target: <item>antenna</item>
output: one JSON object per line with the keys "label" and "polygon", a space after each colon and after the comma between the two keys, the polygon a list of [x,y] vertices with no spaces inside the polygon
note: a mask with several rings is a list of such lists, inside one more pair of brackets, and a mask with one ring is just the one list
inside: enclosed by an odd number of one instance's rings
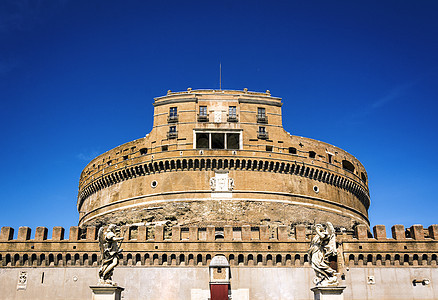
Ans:
{"label": "antenna", "polygon": [[219,81],[220,87],[220,91],[221,89],[221,61],[220,64],[220,72],[219,76],[220,74],[219,78],[220,82]]}

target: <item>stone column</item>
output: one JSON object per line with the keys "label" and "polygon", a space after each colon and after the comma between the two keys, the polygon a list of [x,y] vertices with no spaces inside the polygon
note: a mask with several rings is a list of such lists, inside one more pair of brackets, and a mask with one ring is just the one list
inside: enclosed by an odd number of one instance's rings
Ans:
{"label": "stone column", "polygon": [[92,300],[121,300],[121,294],[124,289],[124,288],[118,286],[104,285],[99,285],[95,286],[89,286],[92,290]]}
{"label": "stone column", "polygon": [[314,292],[314,300],[342,300],[344,299],[343,294],[343,290],[347,287],[343,286],[320,286],[316,287],[310,289]]}

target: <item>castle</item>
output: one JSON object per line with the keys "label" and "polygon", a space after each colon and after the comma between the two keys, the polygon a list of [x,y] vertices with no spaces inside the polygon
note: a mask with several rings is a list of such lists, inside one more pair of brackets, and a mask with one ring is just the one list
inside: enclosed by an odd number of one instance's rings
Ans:
{"label": "castle", "polygon": [[32,240],[30,228],[20,226],[16,240],[12,227],[2,227],[0,237],[0,299],[86,299],[90,297],[89,285],[96,283],[99,258],[97,230],[100,226],[111,223],[122,225],[124,235],[122,263],[115,271],[115,281],[125,288],[124,299],[208,299],[208,264],[217,253],[225,255],[231,266],[233,299],[313,299],[311,291],[313,272],[309,265],[307,253],[314,223],[332,222],[338,232],[339,252],[332,265],[338,272],[343,285],[347,286],[344,293],[346,299],[438,299],[437,264],[438,240],[438,225],[413,225],[409,228],[399,225],[392,226],[392,238],[387,237],[384,225],[369,227],[368,210],[370,203],[367,172],[359,160],[344,150],[323,142],[289,134],[282,127],[281,99],[266,93],[228,90],[188,90],[184,92],[168,92],[166,96],[155,98],[153,130],[145,137],[123,144],[93,159],[83,170],[80,178],[77,206],[80,215],[79,224],[70,228],[69,239],[64,239],[64,228],[55,227],[49,240],[47,228],[38,227]]}

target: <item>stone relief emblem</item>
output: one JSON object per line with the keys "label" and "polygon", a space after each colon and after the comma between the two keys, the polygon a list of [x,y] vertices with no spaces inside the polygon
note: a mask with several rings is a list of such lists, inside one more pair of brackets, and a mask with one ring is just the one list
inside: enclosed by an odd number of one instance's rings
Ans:
{"label": "stone relief emblem", "polygon": [[314,227],[315,236],[312,239],[309,250],[310,263],[316,274],[314,281],[316,286],[337,286],[339,283],[336,275],[336,271],[329,266],[329,258],[337,255],[336,242],[335,230],[331,222],[327,222],[326,226],[317,223]]}
{"label": "stone relief emblem", "polygon": [[214,111],[214,123],[221,123],[222,121],[222,112],[220,111]]}
{"label": "stone relief emblem", "polygon": [[27,279],[28,275],[26,271],[20,271],[19,274],[17,286],[17,290],[25,290],[27,286]]}
{"label": "stone relief emblem", "polygon": [[234,188],[234,181],[233,179],[228,177],[228,172],[216,172],[215,177],[210,178],[210,186],[212,191],[232,191]]}
{"label": "stone relief emblem", "polygon": [[120,227],[119,227],[111,223],[105,231],[102,226],[98,232],[98,238],[101,255],[101,266],[99,270],[99,284],[104,285],[111,285],[116,286],[116,283],[112,282],[112,277],[114,269],[119,263],[119,256],[122,251],[120,248],[123,238],[120,234]]}

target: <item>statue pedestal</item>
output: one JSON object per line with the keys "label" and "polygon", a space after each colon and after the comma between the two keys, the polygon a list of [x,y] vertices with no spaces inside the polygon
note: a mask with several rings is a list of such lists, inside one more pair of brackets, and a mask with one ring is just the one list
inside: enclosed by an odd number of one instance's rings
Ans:
{"label": "statue pedestal", "polygon": [[347,287],[343,286],[325,286],[323,287],[317,287],[311,288],[314,294],[314,300],[342,300],[344,299],[343,294],[343,290]]}
{"label": "statue pedestal", "polygon": [[99,285],[95,286],[89,286],[92,290],[92,300],[121,300],[121,293],[124,289],[124,288],[116,286],[106,285]]}

